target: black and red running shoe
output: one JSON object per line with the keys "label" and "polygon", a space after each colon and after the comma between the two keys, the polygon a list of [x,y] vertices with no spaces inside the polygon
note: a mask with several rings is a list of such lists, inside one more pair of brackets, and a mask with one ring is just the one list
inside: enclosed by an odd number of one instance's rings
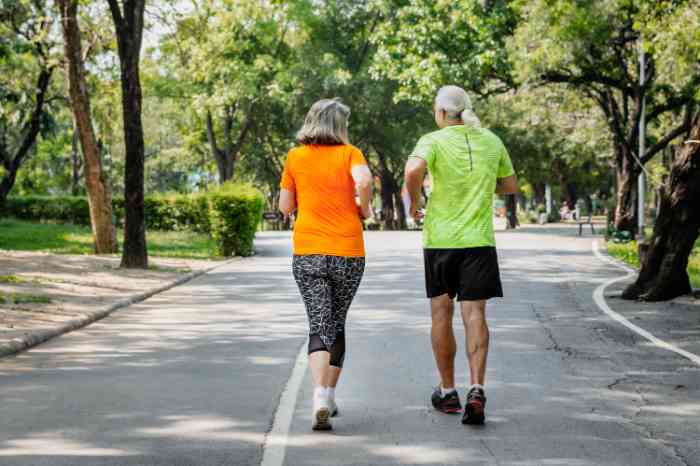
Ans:
{"label": "black and red running shoe", "polygon": [[443,396],[441,388],[439,386],[434,389],[431,399],[433,407],[437,410],[447,414],[457,414],[462,411],[462,407],[460,401],[458,392],[455,390]]}
{"label": "black and red running shoe", "polygon": [[484,424],[485,418],[485,410],[486,398],[483,388],[475,387],[468,392],[466,404],[462,420],[462,424],[469,425],[480,425]]}

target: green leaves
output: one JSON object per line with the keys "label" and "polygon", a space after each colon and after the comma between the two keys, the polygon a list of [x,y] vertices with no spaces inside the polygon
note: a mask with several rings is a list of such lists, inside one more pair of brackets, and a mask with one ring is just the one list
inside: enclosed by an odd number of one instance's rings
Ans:
{"label": "green leaves", "polygon": [[371,38],[378,49],[372,69],[374,76],[391,78],[399,83],[396,100],[431,101],[437,89],[445,84],[457,84],[478,94],[486,95],[501,91],[512,85],[511,68],[504,46],[504,40],[512,31],[516,22],[515,12],[504,2],[495,2],[495,6],[486,12],[476,0],[449,1],[416,0],[408,2],[392,0],[384,0],[376,3],[376,11],[384,13],[385,17]]}

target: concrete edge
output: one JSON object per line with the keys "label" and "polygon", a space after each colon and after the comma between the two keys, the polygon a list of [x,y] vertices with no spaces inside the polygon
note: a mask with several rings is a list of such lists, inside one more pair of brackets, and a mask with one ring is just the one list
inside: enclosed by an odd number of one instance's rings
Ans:
{"label": "concrete edge", "polygon": [[[625,268],[633,270],[635,273],[639,273],[640,268],[629,264],[613,256],[609,253],[606,239],[601,242],[605,248],[600,247],[600,252],[613,262],[619,267],[624,270]],[[670,303],[675,303],[689,305],[697,305],[692,301],[700,301],[700,288],[694,288],[691,294],[678,297],[665,302]]]}
{"label": "concrete edge", "polygon": [[106,317],[118,310],[142,302],[151,297],[195,279],[225,265],[235,262],[235,257],[209,267],[186,275],[163,285],[139,294],[121,300],[105,308],[96,310],[64,322],[53,328],[28,333],[21,337],[15,338],[6,343],[0,344],[0,358],[16,354],[34,347],[55,337],[77,330]]}

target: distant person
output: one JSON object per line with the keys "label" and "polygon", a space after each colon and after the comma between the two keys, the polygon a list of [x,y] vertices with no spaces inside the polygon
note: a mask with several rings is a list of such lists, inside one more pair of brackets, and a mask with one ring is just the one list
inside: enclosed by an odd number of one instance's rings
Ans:
{"label": "distant person", "polygon": [[[308,354],[314,386],[312,424],[313,430],[328,430],[332,428],[330,417],[336,415],[335,390],[343,365],[346,345],[345,332],[346,315],[361,281],[365,265],[365,255],[362,219],[371,217],[372,177],[366,161],[361,151],[349,143],[347,125],[350,109],[338,100],[324,99],[312,105],[297,136],[300,146],[289,151],[281,181],[279,208],[286,215],[291,215],[295,210],[293,272],[306,308],[309,326]],[[355,197],[357,191],[359,198],[359,207]]]}
{"label": "distant person", "polygon": [[517,180],[508,154],[502,142],[494,133],[482,127],[464,90],[455,86],[447,86],[440,89],[435,100],[434,110],[435,120],[440,129],[421,137],[407,162],[405,173],[406,185],[411,197],[411,215],[418,220],[422,215],[418,204],[426,169],[430,172],[432,190],[425,213],[423,235],[425,274],[427,296],[431,299],[432,321],[431,337],[433,350],[441,380],[431,396],[432,405],[439,411],[454,414],[462,412],[459,395],[455,387],[454,366],[456,344],[452,326],[455,296],[461,307],[462,318],[465,328],[471,385],[468,389],[462,424],[483,424],[486,400],[484,385],[489,339],[489,331],[485,316],[486,300],[503,296],[493,226],[493,195],[515,193],[517,189]]}

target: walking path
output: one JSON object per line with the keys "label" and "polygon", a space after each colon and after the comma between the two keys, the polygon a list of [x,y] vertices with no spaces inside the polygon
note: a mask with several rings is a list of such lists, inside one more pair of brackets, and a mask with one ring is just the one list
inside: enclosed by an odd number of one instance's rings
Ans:
{"label": "walking path", "polygon": [[[97,323],[0,362],[0,465],[259,465],[263,458],[290,466],[316,465],[479,464],[528,465],[700,465],[700,367],[684,357],[654,346],[602,312],[591,298],[596,287],[621,272],[592,255],[590,237],[578,238],[576,228],[530,228],[497,234],[507,297],[490,305],[492,344],[487,378],[488,424],[478,429],[461,427],[458,418],[435,413],[428,407],[430,390],[437,381],[429,341],[430,322],[423,287],[419,232],[370,232],[367,237],[369,259],[365,279],[350,314],[349,351],[338,399],[342,413],[332,434],[311,434],[308,372],[279,402],[305,342],[306,321],[290,270],[289,234],[265,233],[258,238],[259,256],[223,266],[206,275],[119,312]],[[630,308],[625,317],[654,334],[697,354],[700,343],[694,336],[700,317],[683,329],[660,326],[658,319],[639,322]],[[278,428],[278,436],[266,436],[274,421],[288,409],[292,424]],[[466,368],[463,340],[459,341],[460,387],[465,386]]]}

